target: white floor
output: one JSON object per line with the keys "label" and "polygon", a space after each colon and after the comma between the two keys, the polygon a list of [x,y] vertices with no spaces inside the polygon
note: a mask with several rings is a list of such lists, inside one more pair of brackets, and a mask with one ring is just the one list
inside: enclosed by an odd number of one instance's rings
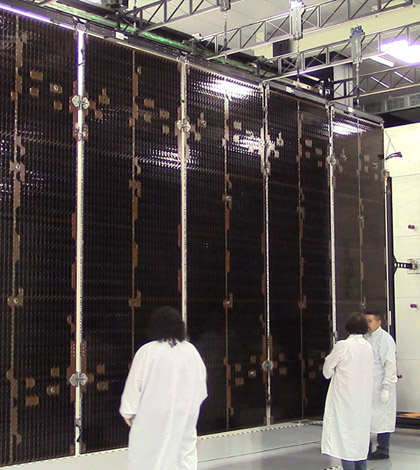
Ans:
{"label": "white floor", "polygon": [[[230,458],[210,460],[199,464],[199,470],[304,470],[329,470],[342,468],[339,461],[321,454],[319,441],[321,430],[319,426],[311,426],[311,432],[318,438],[317,442],[258,453]],[[399,429],[391,438],[391,454],[389,460],[368,462],[368,470],[420,470],[420,431],[414,430]]]}
{"label": "white floor", "polygon": [[[199,462],[198,470],[341,470],[340,461],[320,454],[321,422],[306,421],[289,423],[283,425],[239,431],[223,435],[206,436],[200,439],[198,444]],[[5,470],[125,470],[127,453],[125,449],[118,450],[32,463],[2,468]],[[391,436],[391,459],[384,461],[369,461],[367,470],[420,470],[420,430],[399,429]]]}

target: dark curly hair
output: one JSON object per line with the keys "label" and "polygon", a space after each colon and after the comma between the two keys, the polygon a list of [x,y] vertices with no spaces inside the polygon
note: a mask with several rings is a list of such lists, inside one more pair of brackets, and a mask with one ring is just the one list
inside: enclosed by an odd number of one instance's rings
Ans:
{"label": "dark curly hair", "polygon": [[173,347],[177,341],[181,342],[186,339],[185,325],[182,319],[180,312],[174,308],[169,306],[165,306],[159,308],[151,315],[147,329],[149,337],[151,341],[168,341]]}
{"label": "dark curly hair", "polygon": [[364,314],[360,312],[353,312],[348,318],[345,324],[345,328],[348,333],[353,334],[366,334],[368,330],[368,326],[367,321]]}

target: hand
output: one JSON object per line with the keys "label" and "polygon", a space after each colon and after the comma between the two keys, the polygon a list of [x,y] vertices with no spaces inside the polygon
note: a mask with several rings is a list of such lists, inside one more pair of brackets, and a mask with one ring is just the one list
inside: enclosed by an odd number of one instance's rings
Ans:
{"label": "hand", "polygon": [[384,389],[381,391],[380,398],[382,404],[387,404],[389,401],[389,391]]}
{"label": "hand", "polygon": [[127,418],[124,418],[125,421],[128,426],[131,427],[132,425],[132,420]]}

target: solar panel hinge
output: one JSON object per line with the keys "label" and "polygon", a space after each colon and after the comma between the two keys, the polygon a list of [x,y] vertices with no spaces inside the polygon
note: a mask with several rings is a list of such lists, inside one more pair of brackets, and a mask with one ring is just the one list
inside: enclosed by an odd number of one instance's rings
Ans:
{"label": "solar panel hinge", "polygon": [[82,372],[76,372],[70,377],[69,381],[72,386],[77,387],[86,385],[88,378],[86,374]]}

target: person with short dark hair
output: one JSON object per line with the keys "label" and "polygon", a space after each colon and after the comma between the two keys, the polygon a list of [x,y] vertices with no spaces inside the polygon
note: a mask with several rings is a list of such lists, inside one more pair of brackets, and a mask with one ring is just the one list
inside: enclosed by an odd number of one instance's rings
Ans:
{"label": "person with short dark hair", "polygon": [[374,311],[369,311],[365,313],[369,328],[365,338],[372,346],[374,357],[373,382],[374,382],[371,432],[377,434],[377,449],[368,456],[368,460],[376,460],[389,459],[390,437],[391,433],[395,431],[396,417],[396,384],[397,380],[396,349],[395,341],[389,333],[381,327],[385,325],[385,321],[381,313]]}
{"label": "person with short dark hair", "polygon": [[345,328],[349,335],[346,340],[338,341],[330,354],[326,357],[322,372],[326,378],[331,380],[328,391],[323,420],[323,427],[321,445],[321,452],[336,458],[341,459],[344,470],[366,470],[369,444],[373,383],[373,354],[371,346],[362,336],[368,331],[367,320],[361,312],[355,312],[350,315],[345,324]]}
{"label": "person with short dark hair", "polygon": [[186,340],[185,326],[180,314],[177,310],[171,307],[161,307],[153,313],[149,322],[148,331],[151,341],[141,347],[136,353],[128,375],[121,400],[120,413],[130,427],[128,456],[129,470],[197,470],[197,452],[196,448],[197,436],[196,427],[201,404],[207,396],[206,375],[206,368],[196,348]]}

